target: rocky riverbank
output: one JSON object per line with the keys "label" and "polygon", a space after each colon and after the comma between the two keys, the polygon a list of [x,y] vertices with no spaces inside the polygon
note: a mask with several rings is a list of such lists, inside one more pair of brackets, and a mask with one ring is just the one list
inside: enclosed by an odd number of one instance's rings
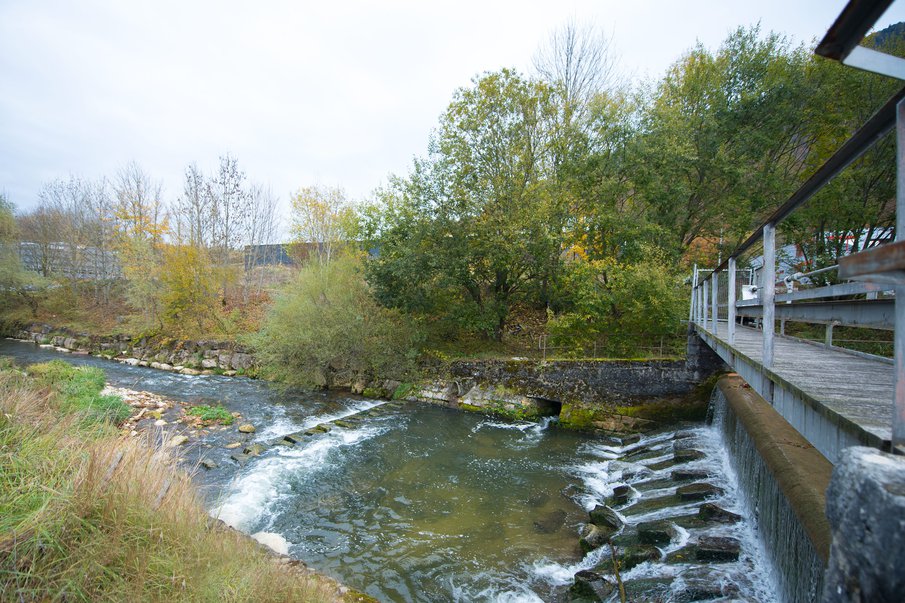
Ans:
{"label": "rocky riverbank", "polygon": [[[621,434],[651,431],[684,420],[703,420],[712,383],[706,380],[723,367],[721,361],[712,355],[689,366],[684,360],[627,361],[619,360],[565,360],[542,362],[520,359],[475,361],[461,360],[426,369],[423,379],[406,383],[361,375],[349,377],[334,384],[336,388],[374,399],[403,400],[434,404],[516,420],[535,420],[556,415],[562,428],[602,434]],[[98,336],[55,328],[46,324],[6,326],[6,333],[15,338],[66,353],[90,354],[127,364],[190,375],[258,376],[258,367],[251,351],[235,343],[207,341],[176,341],[163,338],[135,340],[127,336]]]}
{"label": "rocky riverbank", "polygon": [[[135,411],[120,426],[124,436],[132,438],[145,437],[154,445],[159,445],[166,449],[190,472],[216,469],[218,465],[203,452],[219,446],[245,458],[261,453],[267,446],[249,442],[256,431],[255,425],[242,421],[240,412],[219,413],[218,418],[206,418],[198,411],[202,406],[189,404],[149,392],[113,386],[108,384],[100,394],[118,396]],[[346,603],[373,603],[374,599],[351,589],[328,577],[317,573],[303,562],[289,556],[287,543],[278,535],[266,532],[248,535],[237,531],[218,519],[212,517],[208,525],[210,529],[233,533],[254,542],[271,556],[274,563],[285,571],[305,577],[316,576],[320,583],[329,585],[336,594],[336,600]],[[191,450],[196,454],[184,455],[184,451]],[[190,460],[195,455],[196,461]]]}
{"label": "rocky riverbank", "polygon": [[101,335],[82,333],[45,324],[36,323],[28,325],[5,325],[4,330],[6,335],[15,339],[30,342],[65,353],[89,354],[140,366],[192,375],[203,374],[221,374],[229,376],[256,376],[257,368],[253,356],[248,349],[234,342],[175,340],[167,338],[134,338],[128,335]]}

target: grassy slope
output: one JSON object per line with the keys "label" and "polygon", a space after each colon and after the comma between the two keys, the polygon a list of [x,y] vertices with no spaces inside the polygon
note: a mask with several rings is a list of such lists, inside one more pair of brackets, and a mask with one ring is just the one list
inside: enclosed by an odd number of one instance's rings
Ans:
{"label": "grassy slope", "polygon": [[163,452],[154,453],[147,442],[121,439],[108,417],[117,415],[121,402],[97,396],[104,379],[93,372],[52,363],[35,368],[35,379],[9,369],[0,369],[0,601],[336,601],[335,585],[316,577],[303,575],[278,565],[256,545],[237,533],[213,529],[187,474]]}

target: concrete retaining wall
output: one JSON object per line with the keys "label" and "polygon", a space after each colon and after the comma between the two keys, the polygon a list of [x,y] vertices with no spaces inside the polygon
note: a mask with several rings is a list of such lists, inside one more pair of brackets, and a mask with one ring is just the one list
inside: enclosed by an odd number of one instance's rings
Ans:
{"label": "concrete retaining wall", "polygon": [[721,429],[749,511],[758,520],[758,532],[773,563],[784,600],[795,603],[820,601],[823,585],[823,575],[829,554],[830,530],[825,511],[825,493],[830,480],[832,465],[770,406],[736,374],[720,379],[714,392],[714,421]]}

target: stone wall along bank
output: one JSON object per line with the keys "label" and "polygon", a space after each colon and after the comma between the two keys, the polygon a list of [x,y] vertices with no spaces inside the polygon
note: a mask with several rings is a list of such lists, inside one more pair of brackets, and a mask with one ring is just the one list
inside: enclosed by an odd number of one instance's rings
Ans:
{"label": "stone wall along bank", "polygon": [[155,340],[146,338],[134,339],[127,335],[103,336],[80,333],[43,324],[7,327],[6,335],[20,340],[31,341],[38,345],[73,354],[91,354],[133,365],[142,366],[194,375],[201,374],[215,374],[256,376],[256,367],[253,356],[243,347],[232,342]]}

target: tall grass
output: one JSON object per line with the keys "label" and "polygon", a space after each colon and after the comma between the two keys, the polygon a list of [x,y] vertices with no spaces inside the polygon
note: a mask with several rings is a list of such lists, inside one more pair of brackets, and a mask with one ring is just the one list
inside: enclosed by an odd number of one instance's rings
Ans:
{"label": "tall grass", "polygon": [[125,439],[90,424],[97,420],[96,405],[78,402],[91,388],[67,386],[70,381],[57,379],[64,369],[53,367],[36,371],[38,382],[55,384],[49,389],[14,371],[0,370],[0,601],[337,601],[336,584],[286,569],[241,534],[213,527],[187,474],[163,450],[137,438]]}

